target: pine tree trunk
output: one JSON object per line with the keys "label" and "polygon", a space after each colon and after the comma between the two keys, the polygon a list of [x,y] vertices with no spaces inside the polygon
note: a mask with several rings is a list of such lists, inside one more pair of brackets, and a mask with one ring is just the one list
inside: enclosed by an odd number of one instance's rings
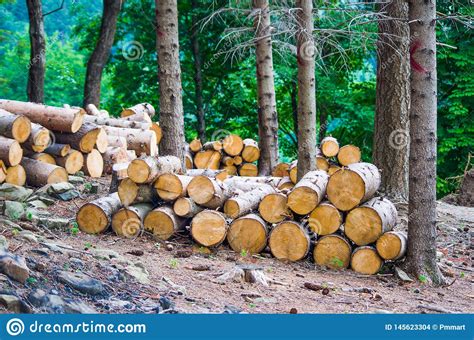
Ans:
{"label": "pine tree trunk", "polygon": [[436,46],[436,34],[435,30],[436,22],[436,4],[435,0],[429,1],[414,1],[410,3],[409,12],[411,44],[411,96],[410,119],[410,141],[409,172],[409,208],[407,264],[407,270],[417,276],[426,275],[436,284],[442,284],[444,280],[436,262],[436,155],[437,97]]}
{"label": "pine tree trunk", "polygon": [[184,128],[184,118],[182,98],[181,77],[181,71],[179,59],[178,18],[177,0],[155,0],[156,5],[157,27],[157,44],[159,72],[160,100],[160,126],[162,127],[163,137],[160,146],[160,155],[172,155],[179,158],[184,170],[184,151],[185,147]]}
{"label": "pine tree trunk", "polygon": [[380,190],[390,197],[406,201],[408,197],[408,130],[409,126],[408,115],[410,103],[410,77],[409,44],[408,5],[407,0],[393,0],[393,1],[379,5],[379,11],[393,20],[379,20],[379,38],[377,50],[378,61],[377,65],[376,110],[374,129],[373,162],[381,171],[382,182]]}
{"label": "pine tree trunk", "polygon": [[311,0],[296,0],[298,26],[297,41],[298,81],[298,170],[297,168],[298,179],[302,178],[306,173],[316,169],[315,159],[317,155],[316,142],[316,110],[315,77],[315,48],[312,33],[314,28],[312,11],[313,7]]}
{"label": "pine tree trunk", "polygon": [[273,68],[271,28],[269,3],[268,0],[253,0],[253,9],[258,12],[254,20],[254,25],[256,33],[256,52],[258,97],[259,145],[261,151],[261,155],[259,161],[259,173],[264,176],[270,175],[273,169],[278,164],[278,120],[276,104]]}
{"label": "pine tree trunk", "polygon": [[100,103],[101,81],[102,73],[110,54],[111,48],[113,44],[115,35],[117,19],[122,5],[123,0],[103,0],[103,13],[100,31],[96,46],[87,64],[86,78],[85,82],[83,107],[85,107],[89,104],[93,104],[98,107]]}
{"label": "pine tree trunk", "polygon": [[46,61],[45,59],[46,47],[44,25],[41,0],[26,0],[29,18],[29,32],[31,48],[30,51],[29,71],[28,75],[27,90],[28,100],[37,103],[44,103],[44,91],[45,67]]}

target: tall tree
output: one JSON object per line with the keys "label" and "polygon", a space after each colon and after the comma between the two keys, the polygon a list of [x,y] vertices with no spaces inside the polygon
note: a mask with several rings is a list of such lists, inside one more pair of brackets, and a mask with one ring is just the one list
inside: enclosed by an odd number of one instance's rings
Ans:
{"label": "tall tree", "polygon": [[256,61],[258,109],[258,120],[259,146],[261,151],[261,155],[258,163],[260,175],[269,175],[278,162],[278,119],[276,107],[275,88],[274,83],[272,45],[269,0],[253,0],[253,9],[257,13],[254,20],[254,25],[256,36]]}
{"label": "tall tree", "polygon": [[181,72],[179,57],[178,11],[177,8],[177,0],[155,0],[157,24],[156,32],[157,36],[156,42],[158,55],[158,73],[160,93],[160,125],[164,134],[160,144],[160,155],[174,155],[181,159],[184,166],[184,149],[185,145],[184,130],[184,119],[182,97]]}
{"label": "tall tree", "polygon": [[26,0],[29,18],[30,53],[29,70],[27,85],[27,90],[28,100],[32,102],[43,103],[44,99],[45,59],[45,46],[46,48],[44,26],[41,0]]}
{"label": "tall tree", "polygon": [[425,1],[410,1],[409,6],[409,14],[411,45],[410,49],[411,57],[411,91],[410,124],[409,187],[408,230],[407,269],[418,277],[422,275],[430,279],[436,284],[442,284],[443,278],[436,261],[436,177],[437,111],[437,87],[436,42],[436,0],[427,0]]}
{"label": "tall tree", "polygon": [[387,3],[378,4],[379,13],[385,17],[378,22],[379,36],[377,44],[377,57],[376,109],[374,129],[373,161],[382,171],[382,190],[387,196],[405,201],[408,199],[408,156],[409,152],[408,137],[408,115],[410,103],[410,78],[409,43],[408,6],[407,0],[393,0]]}
{"label": "tall tree", "polygon": [[296,5],[297,9],[296,13],[298,28],[297,37],[298,87],[298,180],[308,172],[316,169],[316,104],[315,81],[315,48],[313,36],[314,25],[312,12],[313,8],[312,0],[297,0]]}
{"label": "tall tree", "polygon": [[[196,13],[193,13],[192,17],[191,38],[191,46],[194,63],[194,68],[195,98],[196,111],[197,123],[197,128],[198,136],[203,144],[206,140],[206,129],[204,108],[203,101],[203,91],[202,68],[202,63],[199,39],[199,33],[198,22]],[[198,5],[196,0],[191,0],[191,5],[193,12],[197,11]]]}
{"label": "tall tree", "polygon": [[88,61],[86,75],[84,90],[84,97],[83,104],[84,108],[88,104],[93,104],[99,107],[100,103],[101,81],[103,71],[109,57],[111,48],[113,44],[116,30],[117,19],[120,12],[123,0],[103,0],[103,12],[100,31],[96,46]]}

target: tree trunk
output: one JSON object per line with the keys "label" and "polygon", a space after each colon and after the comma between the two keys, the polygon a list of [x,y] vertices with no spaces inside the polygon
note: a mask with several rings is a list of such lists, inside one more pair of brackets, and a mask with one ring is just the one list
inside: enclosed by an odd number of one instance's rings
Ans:
{"label": "tree trunk", "polygon": [[411,51],[411,95],[410,118],[410,141],[409,172],[408,242],[407,261],[407,270],[417,276],[425,275],[436,284],[442,284],[444,280],[436,262],[436,168],[437,152],[436,148],[437,138],[436,130],[437,122],[437,81],[436,58],[436,4],[435,0],[429,1],[412,1],[409,8],[410,34],[412,42]]}
{"label": "tree trunk", "polygon": [[[203,101],[203,87],[202,72],[201,68],[202,63],[201,56],[199,40],[199,25],[196,19],[197,15],[196,13],[193,13],[192,18],[190,37],[191,41],[191,45],[194,63],[194,67],[195,99],[197,122],[197,129],[198,137],[204,144],[206,140],[206,129],[204,108]],[[196,0],[191,0],[191,6],[193,11],[196,11],[199,7]]]}
{"label": "tree trunk", "polygon": [[109,57],[114,40],[116,28],[117,18],[120,12],[123,0],[103,0],[103,13],[100,31],[96,46],[87,64],[86,79],[85,81],[83,106],[85,107],[89,104],[93,104],[98,108],[100,104],[101,80],[103,70]]}
{"label": "tree trunk", "polygon": [[316,140],[316,104],[315,81],[315,48],[312,33],[314,28],[313,21],[313,6],[311,0],[296,0],[298,27],[297,39],[298,83],[298,163],[297,176],[299,180],[308,172],[316,169],[315,159],[317,155]]}
{"label": "tree trunk", "polygon": [[258,100],[258,113],[259,145],[261,152],[261,156],[259,162],[259,173],[264,176],[270,175],[273,169],[278,164],[278,119],[276,107],[272,50],[272,29],[270,19],[269,0],[253,0],[253,9],[258,12],[254,20],[254,24],[256,39],[256,52]]}
{"label": "tree trunk", "polygon": [[404,200],[408,200],[408,130],[409,126],[408,115],[410,104],[410,73],[409,48],[408,2],[404,0],[394,0],[379,5],[379,12],[393,19],[379,21],[379,38],[377,49],[377,57],[376,112],[375,116],[373,154],[373,162],[381,171],[382,184],[380,190],[390,197]]}
{"label": "tree trunk", "polygon": [[156,42],[158,55],[160,98],[160,126],[162,127],[163,135],[160,147],[160,155],[172,155],[179,158],[184,170],[184,151],[185,147],[184,128],[184,118],[182,98],[181,73],[179,58],[178,17],[177,0],[155,0],[156,6],[157,28],[156,27],[157,37]]}
{"label": "tree trunk", "polygon": [[26,3],[27,3],[29,19],[30,52],[29,70],[28,75],[27,90],[28,100],[37,103],[44,103],[44,87],[46,56],[45,57],[46,49],[45,35],[41,0],[27,0]]}

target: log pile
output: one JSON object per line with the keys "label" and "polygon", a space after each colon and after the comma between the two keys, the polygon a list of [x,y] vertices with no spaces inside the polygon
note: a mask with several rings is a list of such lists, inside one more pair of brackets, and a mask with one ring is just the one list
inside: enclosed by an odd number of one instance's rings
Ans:
{"label": "log pile", "polygon": [[87,105],[86,109],[74,108],[67,105],[56,107],[33,103],[0,99],[0,181],[22,186],[26,184],[37,187],[53,183],[68,181],[68,175],[73,175],[81,171],[87,176],[96,177],[112,173],[114,166],[125,167],[136,158],[145,155],[155,157],[158,153],[158,145],[161,139],[161,128],[150,118],[156,113],[150,104],[144,103],[136,105],[123,111],[120,118],[110,118],[106,111],[97,109],[93,104]]}
{"label": "log pile", "polygon": [[380,172],[373,164],[361,162],[359,149],[351,145],[341,147],[336,139],[329,137],[324,139],[320,146],[321,153],[315,161],[318,170],[308,172],[298,183],[292,176],[298,162],[278,164],[271,177],[232,175],[226,167],[235,165],[236,156],[242,158],[242,166],[258,160],[259,154],[258,148],[253,141],[232,137],[232,142],[228,140],[209,142],[203,145],[196,139],[189,144],[190,161],[201,169],[188,169],[181,174],[180,161],[175,156],[157,157],[142,156],[130,163],[127,170],[128,176],[118,184],[118,192],[89,203],[79,210],[77,219],[80,230],[90,233],[103,232],[109,224],[117,235],[128,237],[136,237],[143,231],[153,234],[156,239],[164,241],[179,235],[192,238],[200,246],[214,248],[226,244],[237,253],[253,254],[268,251],[276,258],[283,261],[297,261],[310,257],[317,265],[335,269],[351,268],[362,274],[375,274],[380,270],[385,261],[396,261],[404,256],[406,249],[406,234],[392,230],[397,222],[397,212],[394,205],[388,199],[375,196],[380,184]]}

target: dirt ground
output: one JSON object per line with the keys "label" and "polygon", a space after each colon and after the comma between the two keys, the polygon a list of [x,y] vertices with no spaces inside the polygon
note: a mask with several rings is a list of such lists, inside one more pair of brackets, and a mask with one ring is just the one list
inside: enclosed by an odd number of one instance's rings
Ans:
{"label": "dirt ground", "polygon": [[[72,299],[82,301],[100,313],[153,313],[165,311],[171,313],[220,313],[224,312],[275,313],[430,313],[440,312],[474,313],[474,305],[472,256],[474,227],[474,208],[460,207],[438,202],[438,255],[441,268],[449,284],[444,287],[436,288],[420,281],[406,282],[399,279],[393,272],[393,265],[385,267],[382,274],[371,276],[360,275],[349,270],[333,271],[317,268],[308,260],[296,263],[283,263],[273,258],[267,252],[257,256],[244,256],[232,252],[226,244],[213,251],[193,246],[189,236],[183,235],[167,243],[158,242],[149,235],[144,235],[133,240],[121,238],[110,232],[100,235],[88,235],[80,232],[74,235],[68,230],[48,230],[21,222],[22,226],[37,235],[39,242],[28,242],[17,237],[8,226],[0,225],[0,233],[8,239],[10,251],[25,257],[32,271],[31,276],[35,278],[22,285],[3,276],[1,282],[3,290],[15,294],[29,306],[32,312],[45,311],[30,304],[27,297],[36,288]],[[104,291],[94,296],[83,294],[59,282],[57,277],[60,270],[81,272],[102,282],[105,287]],[[216,283],[216,278],[242,264],[262,270],[269,282],[269,286],[253,283],[228,281],[224,283]],[[83,203],[106,193],[108,188],[107,178],[98,180],[101,185],[99,194],[56,204],[47,209],[55,215],[73,220],[78,209]],[[146,268],[149,284],[140,283],[134,278],[123,274],[126,266],[131,264]],[[406,206],[399,206],[401,229],[405,224]],[[45,245],[53,244],[59,247],[49,251]],[[317,286],[317,290],[305,288],[309,283]],[[163,307],[163,297],[172,304]]]}

